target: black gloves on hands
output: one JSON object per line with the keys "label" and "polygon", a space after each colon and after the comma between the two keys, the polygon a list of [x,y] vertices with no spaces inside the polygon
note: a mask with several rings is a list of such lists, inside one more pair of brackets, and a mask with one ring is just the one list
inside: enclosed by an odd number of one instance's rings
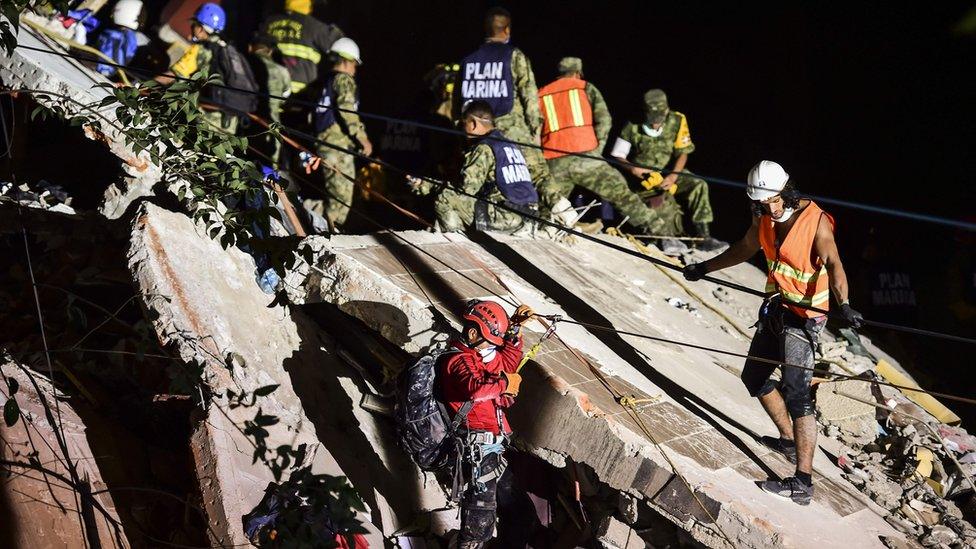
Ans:
{"label": "black gloves on hands", "polygon": [[685,266],[682,271],[684,278],[689,281],[697,281],[702,279],[707,273],[702,263],[693,263]]}
{"label": "black gloves on hands", "polygon": [[840,306],[839,313],[836,317],[844,327],[858,329],[863,323],[864,319],[862,314],[852,308],[849,303],[845,303]]}

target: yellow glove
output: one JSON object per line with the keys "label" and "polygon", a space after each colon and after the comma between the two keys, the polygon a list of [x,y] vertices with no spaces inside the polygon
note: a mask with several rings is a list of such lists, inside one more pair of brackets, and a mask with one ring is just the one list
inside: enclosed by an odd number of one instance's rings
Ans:
{"label": "yellow glove", "polygon": [[514,398],[518,395],[521,381],[522,379],[519,373],[510,373],[503,371],[502,376],[507,380],[507,388],[503,391],[502,396],[506,396]]}
{"label": "yellow glove", "polygon": [[649,173],[645,179],[641,181],[643,187],[648,190],[652,190],[660,185],[663,181],[663,176],[658,172],[654,171]]}

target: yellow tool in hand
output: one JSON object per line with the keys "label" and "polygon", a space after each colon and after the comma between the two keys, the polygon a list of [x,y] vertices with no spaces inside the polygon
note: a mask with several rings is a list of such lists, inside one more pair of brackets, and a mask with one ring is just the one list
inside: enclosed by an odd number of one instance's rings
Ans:
{"label": "yellow tool in hand", "polygon": [[[652,171],[648,175],[641,183],[644,188],[648,190],[653,190],[662,184],[664,179],[660,172]],[[676,192],[678,186],[672,185],[668,190],[673,196]]]}

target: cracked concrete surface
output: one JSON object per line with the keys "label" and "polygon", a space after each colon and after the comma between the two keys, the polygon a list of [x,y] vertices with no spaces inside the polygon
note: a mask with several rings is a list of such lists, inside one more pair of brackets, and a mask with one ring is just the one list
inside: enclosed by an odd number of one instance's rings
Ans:
{"label": "cracked concrete surface", "polygon": [[[862,547],[881,546],[878,535],[900,537],[882,518],[885,513],[842,480],[837,469],[821,454],[816,461],[817,494],[813,505],[803,508],[760,491],[754,483],[774,474],[789,475],[793,466],[755,443],[754,438],[772,431],[772,424],[736,378],[741,361],[719,354],[634,338],[562,323],[558,335],[601,371],[612,391],[562,343],[549,340],[536,357],[537,366],[527,368],[521,396],[509,415],[516,430],[535,454],[558,465],[568,457],[591,468],[599,479],[613,488],[639,496],[710,547],[723,543],[696,498],[673,473],[655,442],[669,455],[704,505],[738,546],[765,547],[773,543],[801,547],[847,544]],[[314,273],[321,286],[309,288],[307,299],[327,299],[404,348],[417,353],[439,343],[433,338],[440,330],[426,298],[449,317],[469,298],[490,298],[496,294],[529,304],[542,314],[560,314],[579,321],[744,352],[749,342],[720,315],[702,306],[699,318],[668,303],[669,296],[690,299],[680,286],[647,263],[584,241],[570,247],[552,242],[482,234],[476,244],[459,235],[407,232],[398,234],[460,271],[463,277],[389,234],[332,237]],[[728,318],[743,318],[757,307],[759,301],[702,291]],[[751,266],[740,266],[725,276],[758,287],[763,275]],[[619,406],[615,394],[650,400],[639,407],[638,421]],[[405,319],[371,314],[380,302],[404,311]],[[528,344],[540,338],[542,327],[529,324]],[[640,423],[644,424],[655,441],[648,440]]]}

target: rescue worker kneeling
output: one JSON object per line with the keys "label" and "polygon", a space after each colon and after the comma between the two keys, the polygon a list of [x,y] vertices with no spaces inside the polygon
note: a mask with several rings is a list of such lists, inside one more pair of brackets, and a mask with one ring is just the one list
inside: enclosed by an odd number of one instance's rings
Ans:
{"label": "rescue worker kneeling", "polygon": [[497,515],[496,491],[511,482],[503,455],[511,430],[503,410],[512,405],[518,393],[521,379],[517,371],[523,356],[521,328],[534,314],[528,306],[520,305],[509,319],[501,305],[490,301],[476,301],[469,304],[463,315],[464,325],[460,338],[452,342],[452,351],[442,355],[438,366],[439,394],[452,417],[463,408],[469,408],[466,420],[467,431],[462,437],[458,449],[457,461],[465,486],[461,500],[461,526],[458,542],[458,548],[479,548],[492,537]]}
{"label": "rescue worker kneeling", "polygon": [[[462,113],[461,123],[469,141],[462,170],[461,193],[446,187],[441,190],[435,202],[435,210],[439,229],[446,232],[468,229],[512,232],[533,226],[519,212],[537,215],[539,196],[533,184],[525,158],[519,146],[508,142],[504,134],[494,128],[494,114],[486,101],[476,100],[466,105]],[[429,184],[410,177],[410,185],[417,193],[426,194],[430,189]],[[470,195],[476,195],[487,200],[479,200]],[[503,202],[507,208],[494,206]]]}

